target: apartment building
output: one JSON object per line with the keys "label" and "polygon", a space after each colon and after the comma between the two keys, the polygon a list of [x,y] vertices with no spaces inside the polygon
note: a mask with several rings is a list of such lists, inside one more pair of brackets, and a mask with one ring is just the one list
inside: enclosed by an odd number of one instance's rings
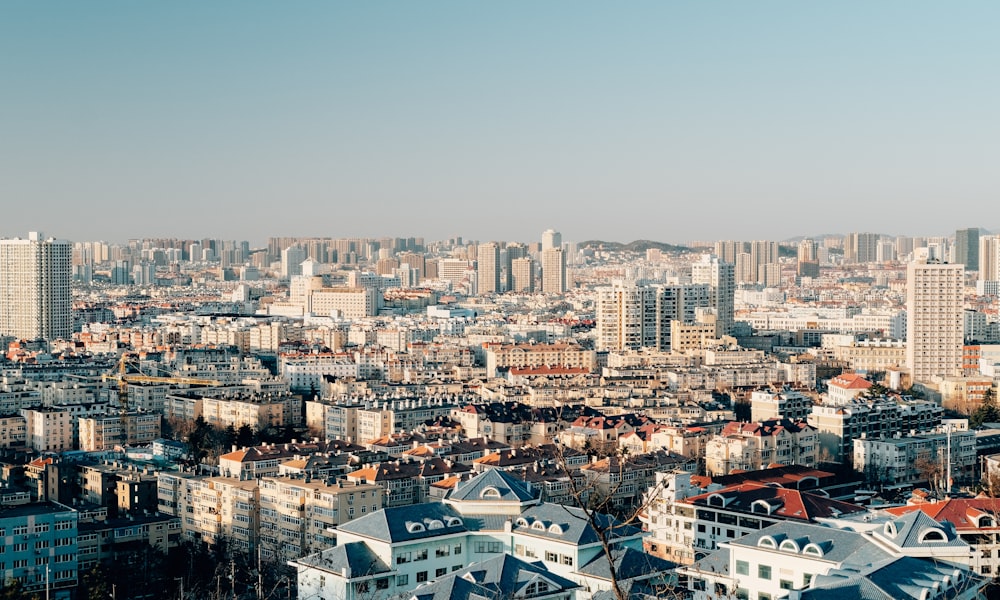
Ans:
{"label": "apartment building", "polygon": [[541,366],[575,368],[583,368],[593,373],[597,366],[595,351],[586,349],[576,344],[564,343],[540,344],[525,344],[486,344],[485,349],[486,371],[488,377],[496,377],[498,369],[509,369],[513,367],[537,367]]}
{"label": "apartment building", "polygon": [[160,437],[161,429],[161,414],[155,414],[131,412],[123,414],[110,414],[98,416],[85,417],[78,419],[79,435],[79,449],[83,451],[99,451],[127,445],[145,445]]}
{"label": "apartment building", "polygon": [[725,475],[736,469],[747,470],[761,469],[771,464],[815,466],[818,452],[816,430],[804,420],[795,421],[782,419],[748,423],[733,422],[726,425],[721,433],[706,443],[705,466],[706,472],[712,475]]}
{"label": "apartment building", "polygon": [[5,581],[18,581],[27,593],[46,594],[55,599],[69,600],[79,580],[78,545],[78,513],[71,508],[52,502],[39,502],[30,504],[0,507],[0,538],[4,539],[3,552],[0,556],[0,570],[4,575]]}
{"label": "apartment building", "polygon": [[883,485],[911,484],[932,479],[931,483],[944,489],[948,488],[946,470],[950,464],[952,480],[968,481],[976,464],[976,437],[973,431],[956,431],[948,433],[927,434],[885,439],[853,439],[853,465],[855,470],[864,474],[869,481]]}

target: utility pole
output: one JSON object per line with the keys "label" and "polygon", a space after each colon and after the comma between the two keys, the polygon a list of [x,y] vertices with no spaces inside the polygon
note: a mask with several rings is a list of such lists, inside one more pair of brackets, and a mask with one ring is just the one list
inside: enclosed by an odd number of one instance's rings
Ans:
{"label": "utility pole", "polygon": [[263,600],[263,580],[262,569],[261,550],[258,545],[257,552],[257,557],[258,561],[257,570],[258,577],[257,588],[257,596],[258,600]]}

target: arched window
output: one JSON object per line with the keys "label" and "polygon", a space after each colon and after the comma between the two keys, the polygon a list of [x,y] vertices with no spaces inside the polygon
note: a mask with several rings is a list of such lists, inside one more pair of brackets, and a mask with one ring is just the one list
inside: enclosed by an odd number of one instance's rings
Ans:
{"label": "arched window", "polygon": [[463,524],[462,520],[458,518],[454,517],[449,517],[445,520],[448,527],[453,527],[462,526]]}
{"label": "arched window", "polygon": [[709,496],[708,501],[709,506],[724,507],[726,503],[725,504],[725,499],[723,496],[716,494]]}
{"label": "arched window", "polygon": [[437,519],[428,520],[427,527],[428,530],[434,530],[444,528],[444,523]]}
{"label": "arched window", "polygon": [[893,522],[889,521],[885,523],[883,529],[883,533],[887,536],[894,539],[897,535],[897,531],[895,526]]}
{"label": "arched window", "polygon": [[560,525],[556,524],[552,524],[548,529],[549,532],[555,534],[560,535],[563,533],[563,529]]}
{"label": "arched window", "polygon": [[803,548],[802,553],[819,557],[824,557],[824,552],[823,548],[819,545],[814,543],[810,543]]}
{"label": "arched window", "polygon": [[498,500],[502,498],[500,491],[496,488],[491,486],[483,489],[480,494],[480,498],[484,500]]}
{"label": "arched window", "polygon": [[520,516],[517,520],[516,518],[515,524],[518,526],[524,527],[528,527],[530,525],[529,524],[525,518],[521,517]]}
{"label": "arched window", "polygon": [[406,527],[408,532],[415,533],[424,532],[425,528],[423,524],[419,523],[411,522],[407,522]]}
{"label": "arched window", "polygon": [[922,531],[919,537],[919,543],[930,542],[940,542],[947,541],[947,538],[942,530],[934,528],[930,528]]}
{"label": "arched window", "polygon": [[546,529],[545,525],[543,522],[539,521],[534,521],[530,527],[534,530],[545,531]]}
{"label": "arched window", "polygon": [[762,536],[758,542],[758,547],[777,549],[777,544],[774,538],[770,536]]}
{"label": "arched window", "polygon": [[795,541],[790,539],[787,539],[781,542],[779,549],[783,551],[787,551],[795,553],[799,553],[800,549],[798,545]]}

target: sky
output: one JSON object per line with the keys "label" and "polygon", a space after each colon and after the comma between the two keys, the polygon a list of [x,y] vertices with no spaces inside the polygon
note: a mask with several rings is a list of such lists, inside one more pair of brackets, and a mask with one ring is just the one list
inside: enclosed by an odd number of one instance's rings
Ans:
{"label": "sky", "polygon": [[266,240],[267,236],[410,237],[537,241],[546,228],[558,229],[566,241],[649,239],[672,243],[720,239],[772,239],[856,231],[945,236],[968,226],[999,230],[1000,138],[1000,3],[993,1],[700,2],[665,0],[618,3],[565,0],[493,2],[442,1],[150,2],[0,0],[0,237],[24,236],[30,230],[77,241],[164,237]]}

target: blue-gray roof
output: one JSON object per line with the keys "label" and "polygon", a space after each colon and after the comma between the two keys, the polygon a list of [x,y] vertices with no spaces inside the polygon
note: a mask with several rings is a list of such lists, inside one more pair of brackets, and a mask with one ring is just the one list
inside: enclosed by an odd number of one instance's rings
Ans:
{"label": "blue-gray roof", "polygon": [[300,559],[296,562],[301,565],[313,567],[347,578],[364,577],[390,572],[391,568],[387,565],[363,542],[352,542],[333,547],[316,554],[309,555]]}
{"label": "blue-gray roof", "polygon": [[[618,581],[622,581],[660,576],[668,580],[677,565],[674,563],[632,548],[626,547],[613,550],[612,555]],[[587,576],[611,581],[611,562],[605,553],[600,552],[592,560],[578,569],[579,573]]]}
{"label": "blue-gray roof", "polygon": [[[840,600],[846,596],[863,600],[919,600],[924,590],[932,589],[936,582],[941,592],[951,594],[944,582],[945,577],[949,577],[949,584],[960,590],[979,583],[977,579],[969,570],[931,560],[908,557],[891,558],[861,572],[853,570],[834,570],[827,574],[815,577],[810,588],[802,592],[801,600]],[[931,598],[938,597],[932,593]]]}
{"label": "blue-gray roof", "polygon": [[[794,540],[800,554],[807,544],[816,544],[822,551],[822,556],[812,556],[812,560],[822,560],[838,564],[869,565],[877,563],[889,558],[891,554],[881,548],[867,536],[856,532],[817,525],[790,521],[783,521],[729,542],[732,546],[744,546],[759,547],[760,540],[766,536],[773,538],[778,546],[785,540]],[[773,550],[777,552],[792,552],[792,550]]]}
{"label": "blue-gray roof", "polygon": [[525,485],[525,483],[507,472],[499,469],[490,469],[464,482],[459,484],[448,498],[453,501],[501,501],[522,503],[534,500],[535,496]]}
{"label": "blue-gray roof", "polygon": [[519,591],[534,580],[543,578],[550,588],[547,595],[578,588],[579,584],[548,571],[541,562],[530,563],[507,554],[502,554],[453,573],[433,583],[418,587],[413,593],[414,600],[469,600],[474,597],[493,599],[506,598],[524,595]]}
{"label": "blue-gray roof", "polygon": [[464,522],[464,517],[451,507],[437,502],[419,504],[397,507],[385,508],[347,522],[338,526],[338,531],[351,533],[389,543],[393,543],[435,537],[442,535],[469,531]]}
{"label": "blue-gray roof", "polygon": [[[600,536],[590,524],[584,511],[580,508],[551,503],[543,503],[525,509],[513,522],[512,531],[520,534],[561,541],[576,545],[585,545],[600,542]],[[601,513],[595,513],[595,522],[599,528],[610,532],[611,540],[638,535],[642,531],[634,526],[622,524],[612,516]]]}
{"label": "blue-gray roof", "polygon": [[[890,541],[900,548],[937,547],[956,547],[967,546],[967,543],[959,538],[953,524],[947,521],[938,522],[921,510],[916,510],[890,521],[891,525],[895,528],[895,536],[885,535],[884,529],[877,530],[880,536]],[[942,533],[945,539],[939,539],[931,538],[921,541],[921,537],[930,530],[938,531]]]}

